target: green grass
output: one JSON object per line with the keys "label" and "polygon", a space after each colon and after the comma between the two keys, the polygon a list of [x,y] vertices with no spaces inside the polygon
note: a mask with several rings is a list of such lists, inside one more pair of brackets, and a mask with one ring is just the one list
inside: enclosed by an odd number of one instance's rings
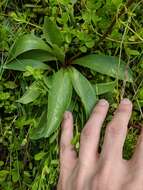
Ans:
{"label": "green grass", "polygon": [[[47,95],[43,89],[41,96],[27,105],[16,102],[25,92],[30,84],[34,81],[42,77],[44,72],[39,70],[28,70],[24,72],[9,70],[5,70],[3,66],[5,65],[10,54],[13,43],[22,35],[27,34],[31,32],[43,39],[42,33],[44,17],[48,16],[58,25],[64,36],[64,46],[66,53],[67,59],[71,59],[92,53],[116,56],[123,60],[130,67],[133,72],[134,79],[133,83],[117,80],[114,89],[107,92],[103,87],[104,93],[97,98],[106,98],[110,104],[110,112],[107,118],[107,122],[111,119],[111,115],[122,97],[128,97],[133,103],[134,107],[129,130],[124,147],[124,151],[123,155],[125,159],[130,159],[132,155],[140,129],[136,129],[136,127],[141,128],[141,122],[143,118],[142,107],[143,109],[143,25],[142,14],[143,6],[142,1],[136,1],[124,10],[126,1],[101,1],[86,0],[76,1],[64,0],[60,1],[56,0],[42,1],[43,0],[20,1],[2,0],[0,3],[0,57],[1,61],[0,70],[0,152],[1,156],[0,161],[0,189],[5,190],[51,190],[55,188],[57,182],[59,169],[59,145],[60,129],[54,132],[49,138],[36,140],[31,140],[29,136],[30,129],[35,128],[42,111],[47,105]],[[86,116],[83,105],[74,90],[72,100],[69,109],[73,112],[74,118],[74,131],[75,135],[73,141],[77,149],[79,148],[79,137],[86,120]],[[103,83],[113,81],[112,77],[102,75],[94,71],[76,66],[86,78],[94,84],[99,83]],[[105,129],[103,128],[101,135],[100,149],[102,145]],[[116,17],[116,23],[109,29],[110,24]],[[124,12],[119,18],[118,16],[122,8]],[[51,66],[56,70],[58,65]],[[52,71],[47,71],[48,76]]]}

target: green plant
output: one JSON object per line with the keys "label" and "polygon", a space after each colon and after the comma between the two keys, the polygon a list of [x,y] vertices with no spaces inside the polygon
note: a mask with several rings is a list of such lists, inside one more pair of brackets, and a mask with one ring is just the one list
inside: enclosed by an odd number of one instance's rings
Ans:
{"label": "green plant", "polygon": [[[1,153],[0,166],[0,189],[5,190],[54,190],[57,183],[59,172],[59,147],[60,127],[56,129],[49,138],[42,138],[38,140],[33,140],[29,138],[29,131],[31,138],[36,127],[44,126],[47,117],[48,97],[52,84],[52,79],[60,69],[64,70],[73,67],[89,81],[95,91],[96,97],[95,102],[98,98],[104,98],[108,100],[110,104],[109,113],[104,124],[110,120],[119,102],[121,97],[128,97],[133,103],[133,113],[129,125],[129,129],[124,149],[123,155],[125,159],[130,159],[136,143],[139,132],[136,128],[141,128],[142,119],[143,97],[142,83],[143,73],[143,61],[142,57],[143,53],[143,38],[142,15],[143,5],[142,0],[137,1],[129,0],[125,1],[121,0],[102,0],[98,1],[92,0],[25,0],[21,1],[1,0],[0,3],[0,66],[0,149]],[[60,58],[54,59],[59,51],[54,51],[54,56],[40,49],[29,50],[19,55],[14,59],[10,61],[11,53],[13,44],[18,40],[31,32],[37,40],[36,36],[52,49],[51,42],[46,42],[46,38],[42,31],[44,30],[43,25],[45,15],[59,27],[62,38],[61,52],[64,52],[64,61],[60,62],[62,56],[60,52]],[[126,82],[125,80],[118,80],[120,77],[114,77],[97,72],[92,69],[84,67],[74,63],[75,60],[91,54],[102,55],[112,55],[118,57],[116,62],[119,66],[122,58],[124,61],[124,65],[129,66],[133,72],[134,78],[133,83]],[[79,148],[80,133],[87,119],[86,113],[83,102],[74,89],[72,83],[72,96],[70,104],[67,109],[73,112],[74,120],[74,137],[72,142],[77,149]],[[20,60],[21,71],[3,68],[16,60]],[[99,144],[99,151],[102,149],[105,127],[103,126],[101,134],[101,141]],[[126,68],[122,73],[127,73]],[[64,63],[73,63],[69,65]],[[19,62],[15,67],[19,66]]]}
{"label": "green plant", "polygon": [[[44,137],[49,137],[59,126],[62,120],[63,113],[68,107],[72,99],[72,88],[78,94],[85,109],[86,119],[89,115],[98,98],[99,92],[101,94],[109,91],[114,88],[114,84],[119,80],[124,80],[129,82],[133,82],[133,77],[130,68],[127,68],[125,62],[117,58],[112,56],[108,56],[100,54],[93,54],[82,56],[84,57],[69,56],[70,52],[67,51],[67,45],[64,38],[64,35],[52,20],[45,16],[43,30],[43,34],[41,38],[37,37],[33,34],[29,34],[23,35],[16,40],[11,49],[8,57],[4,65],[4,69],[10,69],[20,71],[24,71],[28,76],[28,73],[33,75],[36,81],[31,85],[27,91],[18,101],[19,102],[25,104],[29,103],[33,101],[39,97],[43,90],[48,96],[47,104],[48,108],[44,110],[39,119],[39,124],[34,128],[30,129],[30,137],[33,139],[38,139]],[[96,72],[103,74],[116,79],[117,80],[106,84],[95,84],[94,81],[89,81],[82,73],[84,67]],[[40,72],[38,75],[34,72]]]}

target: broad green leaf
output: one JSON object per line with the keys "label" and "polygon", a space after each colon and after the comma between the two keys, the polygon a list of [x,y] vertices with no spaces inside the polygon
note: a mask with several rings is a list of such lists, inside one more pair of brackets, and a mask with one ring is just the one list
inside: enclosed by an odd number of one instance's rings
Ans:
{"label": "broad green leaf", "polygon": [[71,0],[72,4],[75,4],[77,1],[78,0]]}
{"label": "broad green leaf", "polygon": [[17,84],[15,82],[11,81],[8,81],[3,84],[5,87],[5,88],[9,89],[13,89],[17,88]]}
{"label": "broad green leaf", "polygon": [[120,5],[121,6],[123,0],[112,0],[112,3],[117,7]]}
{"label": "broad green leaf", "polygon": [[10,52],[9,61],[10,61],[18,56],[19,56],[19,55],[31,50],[42,50],[46,51],[50,53],[51,51],[50,47],[40,38],[35,36],[36,35],[31,34],[27,34],[18,38],[13,46],[13,47]]}
{"label": "broad green leaf", "polygon": [[52,48],[52,52],[55,57],[60,61],[63,63],[64,63],[65,57],[65,55],[61,47],[60,49],[56,44],[53,44]]}
{"label": "broad green leaf", "polygon": [[12,181],[16,183],[19,179],[20,177],[20,173],[19,175],[18,169],[14,169],[11,171],[12,177]]}
{"label": "broad green leaf", "polygon": [[47,111],[48,110],[44,109],[39,119],[36,127],[35,128],[31,128],[30,131],[30,138],[34,140],[44,137],[45,131],[47,128]]}
{"label": "broad green leaf", "polygon": [[138,98],[142,100],[143,100],[143,88],[140,88],[140,89],[137,94]]}
{"label": "broad green leaf", "polygon": [[14,60],[8,64],[4,65],[4,69],[8,69],[22,71],[26,71],[27,66],[28,67],[32,67],[34,69],[48,70],[50,67],[42,62],[38,60],[26,59],[24,59],[20,60],[16,59]]}
{"label": "broad green leaf", "polygon": [[63,42],[62,37],[60,31],[55,23],[53,22],[46,16],[44,19],[44,25],[43,29],[44,35],[48,43],[52,45],[53,44],[57,44],[60,48]]}
{"label": "broad green leaf", "polygon": [[7,170],[0,170],[0,183],[4,181],[5,181],[5,180],[7,176],[10,172]]}
{"label": "broad green leaf", "polygon": [[28,104],[28,103],[32,102],[39,97],[40,93],[41,93],[37,83],[38,82],[34,82],[25,93],[19,100],[16,101],[23,104]]}
{"label": "broad green leaf", "polygon": [[126,51],[128,55],[139,56],[140,54],[140,52],[136,50],[128,48],[126,48]]}
{"label": "broad green leaf", "polygon": [[44,83],[47,87],[49,90],[52,86],[52,80],[53,76],[52,75],[48,76],[48,77],[44,75],[43,77],[43,81]]}
{"label": "broad green leaf", "polygon": [[49,92],[48,102],[48,106],[47,123],[48,129],[45,134],[45,137],[47,137],[58,128],[62,120],[64,112],[68,107],[70,103],[72,94],[72,86],[69,74],[67,71],[67,70],[62,69],[56,73],[53,79],[52,87]]}
{"label": "broad green leaf", "polygon": [[49,137],[59,126],[62,120],[64,112],[68,107],[70,103],[72,94],[72,85],[69,74],[66,69],[62,69],[55,73],[52,80],[52,85],[49,91],[48,100],[48,109],[47,116],[46,118],[46,113],[45,111],[42,115],[38,126],[32,130],[31,129],[30,135],[32,139],[38,139],[44,137]]}
{"label": "broad green leaf", "polygon": [[[39,189],[39,183],[41,183],[41,176],[40,175],[33,181],[32,185],[31,190],[35,190]],[[41,185],[40,184],[40,186],[41,186]]]}
{"label": "broad green leaf", "polygon": [[42,160],[40,159],[44,159],[43,158],[47,153],[42,151],[34,155],[34,159],[37,161]]}
{"label": "broad green leaf", "polygon": [[4,165],[4,161],[0,160],[0,167]]}
{"label": "broad green leaf", "polygon": [[50,61],[57,60],[57,59],[53,54],[43,50],[31,50],[29,51],[28,51],[18,56],[17,59],[30,59],[42,61]]}
{"label": "broad green leaf", "polygon": [[100,95],[108,92],[112,92],[114,89],[116,85],[116,81],[112,81],[112,82],[103,83],[99,83],[95,84],[92,85],[95,90],[97,95]]}
{"label": "broad green leaf", "polygon": [[85,108],[86,114],[87,118],[88,117],[96,102],[96,94],[94,89],[91,84],[79,71],[72,67],[73,68],[69,68],[71,69],[69,70],[72,81],[73,86],[75,90],[81,99],[82,102]]}
{"label": "broad green leaf", "polygon": [[88,55],[81,58],[79,58],[73,61],[73,64],[77,64],[88,68],[100,73],[113,77],[119,79],[123,80],[127,80],[128,82],[132,82],[133,80],[132,72],[131,69],[127,68],[129,69],[126,68],[126,63],[121,60],[120,65],[119,63],[119,59],[117,57],[101,55],[91,54],[93,55]]}

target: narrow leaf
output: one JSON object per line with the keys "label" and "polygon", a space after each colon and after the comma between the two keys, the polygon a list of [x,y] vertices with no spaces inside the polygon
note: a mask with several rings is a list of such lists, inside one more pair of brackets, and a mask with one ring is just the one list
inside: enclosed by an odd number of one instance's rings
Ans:
{"label": "narrow leaf", "polygon": [[45,108],[41,115],[37,123],[37,126],[35,128],[31,128],[29,134],[30,134],[30,138],[34,140],[44,137],[45,131],[47,127],[47,111]]}
{"label": "narrow leaf", "polygon": [[44,35],[48,43],[52,45],[52,44],[56,44],[60,47],[61,46],[63,41],[62,38],[60,31],[55,23],[53,22],[46,16],[44,20],[44,25],[43,29]]}
{"label": "narrow leaf", "polygon": [[4,69],[8,69],[22,71],[26,71],[26,69],[28,66],[33,68],[36,69],[48,70],[50,67],[47,65],[41,62],[41,61],[29,59],[24,59],[20,60],[16,59],[14,60],[8,64],[6,65],[4,65]]}
{"label": "narrow leaf", "polygon": [[37,161],[42,160],[40,159],[44,159],[43,158],[47,153],[43,151],[40,152],[34,155],[34,159]]}
{"label": "narrow leaf", "polygon": [[114,89],[116,85],[116,81],[112,81],[112,82],[103,83],[99,83],[95,84],[92,85],[95,90],[97,95],[105,94],[105,93],[109,92],[113,92]]}
{"label": "narrow leaf", "polygon": [[60,61],[62,62],[60,63],[64,63],[65,55],[61,47],[60,49],[56,44],[53,44],[52,48],[52,52],[55,57]]}
{"label": "narrow leaf", "polygon": [[[69,74],[66,69],[62,69],[55,73],[52,80],[52,85],[49,91],[48,100],[48,109],[47,118],[46,116],[46,112],[44,112],[42,116],[40,121],[40,125],[35,128],[31,131],[31,138],[34,139],[38,139],[44,137],[49,137],[59,126],[62,120],[64,112],[68,107],[70,103],[72,94],[72,85]],[[46,122],[47,120],[47,124]]]}
{"label": "narrow leaf", "polygon": [[34,82],[25,93],[19,100],[16,101],[23,104],[27,104],[31,102],[32,102],[39,97],[40,94],[40,90],[38,86],[37,82]]}
{"label": "narrow leaf", "polygon": [[69,70],[72,81],[73,86],[75,90],[81,99],[82,102],[85,108],[86,114],[87,118],[88,117],[96,102],[96,94],[94,89],[90,83],[79,71],[72,67],[73,68],[69,68],[71,69]]}
{"label": "narrow leaf", "polygon": [[57,59],[53,54],[48,52],[44,50],[32,50],[28,51],[18,56],[17,59],[32,59],[42,61],[50,61],[57,60]]}
{"label": "narrow leaf", "polygon": [[10,61],[18,56],[19,56],[19,55],[31,50],[43,50],[49,52],[51,52],[51,50],[49,46],[41,39],[32,34],[26,34],[26,35],[19,37],[13,46],[12,50],[10,52],[9,61]]}
{"label": "narrow leaf", "polygon": [[100,73],[113,77],[119,79],[123,80],[127,80],[128,82],[132,82],[133,80],[132,72],[131,69],[127,68],[129,69],[126,68],[126,63],[121,60],[120,65],[119,63],[119,59],[117,57],[101,55],[91,54],[93,55],[88,55],[81,58],[79,58],[73,61],[73,64],[77,64],[88,68]]}

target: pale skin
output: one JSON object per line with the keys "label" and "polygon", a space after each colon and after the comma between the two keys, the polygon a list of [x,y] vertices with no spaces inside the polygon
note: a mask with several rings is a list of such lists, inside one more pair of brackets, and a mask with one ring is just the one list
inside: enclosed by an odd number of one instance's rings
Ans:
{"label": "pale skin", "polygon": [[66,112],[62,124],[62,129],[60,145],[60,174],[58,183],[57,190],[143,190],[143,132],[141,132],[136,148],[132,157],[129,161],[123,159],[122,156],[123,147],[127,132],[127,128],[129,120],[131,116],[132,110],[132,103],[127,99],[123,99],[119,105],[110,123],[107,124],[102,150],[100,154],[98,152],[98,146],[100,137],[100,133],[102,125],[106,117],[109,106],[108,102],[105,100],[100,100],[95,107],[92,112],[90,117],[82,131],[80,141],[80,148],[78,157],[71,142],[73,135],[73,118],[71,112]]}

